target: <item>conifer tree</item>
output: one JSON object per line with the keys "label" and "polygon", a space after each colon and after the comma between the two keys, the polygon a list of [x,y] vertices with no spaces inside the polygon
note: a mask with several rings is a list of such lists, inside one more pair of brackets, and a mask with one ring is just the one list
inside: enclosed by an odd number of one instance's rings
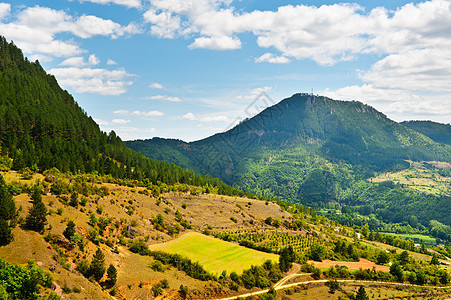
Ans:
{"label": "conifer tree", "polygon": [[42,201],[42,192],[40,187],[34,187],[31,197],[33,201],[33,206],[29,210],[29,212],[26,218],[25,225],[26,228],[35,231],[40,232],[44,232],[44,226],[48,223],[46,218],[47,214],[47,209]]}
{"label": "conifer tree", "polygon": [[0,246],[9,244],[13,240],[13,235],[11,231],[11,227],[15,224],[16,212],[15,204],[11,194],[8,192],[7,187],[1,174],[0,175]]}
{"label": "conifer tree", "polygon": [[103,276],[105,272],[105,257],[103,253],[100,248],[98,248],[94,256],[89,269],[89,274],[94,277],[95,281],[100,281]]}
{"label": "conifer tree", "polygon": [[115,285],[117,281],[117,269],[111,264],[110,264],[107,270],[107,274],[108,280],[111,286]]}
{"label": "conifer tree", "polygon": [[67,226],[63,233],[63,234],[66,238],[70,240],[73,235],[75,235],[75,224],[71,219],[67,224]]}
{"label": "conifer tree", "polygon": [[368,300],[369,298],[369,297],[366,292],[365,288],[361,285],[358,290],[355,298],[357,300]]}

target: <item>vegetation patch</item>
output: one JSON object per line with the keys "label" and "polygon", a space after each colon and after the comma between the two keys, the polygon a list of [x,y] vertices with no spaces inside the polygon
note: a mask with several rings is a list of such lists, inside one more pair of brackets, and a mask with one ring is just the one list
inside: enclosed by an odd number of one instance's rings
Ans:
{"label": "vegetation patch", "polygon": [[398,236],[404,239],[409,239],[413,241],[416,243],[422,244],[435,246],[436,244],[436,239],[432,237],[426,235],[418,234],[403,234],[389,233],[385,233],[391,235]]}
{"label": "vegetation patch", "polygon": [[253,265],[261,265],[267,260],[278,261],[279,256],[274,254],[266,253],[243,247],[233,243],[227,242],[195,232],[188,232],[174,240],[165,243],[153,245],[148,248],[153,251],[162,251],[173,254],[178,254],[188,258],[193,261],[198,262],[209,272],[219,274],[225,269],[228,273],[234,272],[241,274],[243,270],[248,269]]}

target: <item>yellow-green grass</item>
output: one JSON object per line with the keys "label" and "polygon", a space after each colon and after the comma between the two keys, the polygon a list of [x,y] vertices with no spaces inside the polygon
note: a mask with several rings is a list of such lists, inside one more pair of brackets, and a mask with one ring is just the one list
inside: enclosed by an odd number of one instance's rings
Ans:
{"label": "yellow-green grass", "polygon": [[178,254],[188,258],[194,262],[199,262],[208,272],[219,274],[225,269],[228,273],[235,272],[241,274],[243,270],[250,268],[253,265],[261,265],[267,260],[278,261],[279,256],[275,254],[266,253],[240,246],[234,243],[227,242],[222,240],[194,232],[187,232],[176,239],[162,244],[151,245],[149,248],[154,251],[158,250],[173,254]]}
{"label": "yellow-green grass", "polygon": [[427,245],[436,245],[436,239],[432,237],[426,235],[416,234],[403,234],[389,233],[385,233],[391,235],[398,236],[404,239],[410,239],[414,241],[415,242],[421,243]]}

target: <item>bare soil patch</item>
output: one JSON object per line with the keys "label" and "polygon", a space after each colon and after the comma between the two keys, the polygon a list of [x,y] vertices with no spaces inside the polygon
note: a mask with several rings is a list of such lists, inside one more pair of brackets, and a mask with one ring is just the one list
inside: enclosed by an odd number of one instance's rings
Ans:
{"label": "bare soil patch", "polygon": [[376,271],[381,271],[388,272],[390,267],[378,265],[366,259],[364,259],[360,258],[359,262],[337,261],[325,260],[321,262],[312,261],[308,261],[308,263],[312,263],[315,267],[322,268],[328,268],[333,267],[337,265],[342,266],[346,266],[348,269],[353,270],[359,270],[360,268],[365,269],[371,269],[375,266]]}

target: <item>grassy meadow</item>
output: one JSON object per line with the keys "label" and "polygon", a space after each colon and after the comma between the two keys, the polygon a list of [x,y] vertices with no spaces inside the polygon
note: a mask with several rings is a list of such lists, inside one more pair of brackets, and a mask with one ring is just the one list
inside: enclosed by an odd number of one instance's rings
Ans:
{"label": "grassy meadow", "polygon": [[240,246],[236,244],[224,241],[195,232],[187,232],[176,239],[165,243],[152,245],[148,248],[155,251],[159,250],[173,254],[179,254],[192,260],[199,262],[208,272],[220,274],[225,269],[229,275],[233,271],[241,274],[243,270],[250,268],[251,265],[261,265],[264,261],[269,260],[278,261],[278,255],[258,251]]}
{"label": "grassy meadow", "polygon": [[419,243],[427,245],[431,245],[435,246],[436,244],[436,239],[432,237],[426,235],[416,234],[405,234],[389,233],[385,233],[391,235],[398,236],[404,239],[410,239],[414,241],[415,243]]}

